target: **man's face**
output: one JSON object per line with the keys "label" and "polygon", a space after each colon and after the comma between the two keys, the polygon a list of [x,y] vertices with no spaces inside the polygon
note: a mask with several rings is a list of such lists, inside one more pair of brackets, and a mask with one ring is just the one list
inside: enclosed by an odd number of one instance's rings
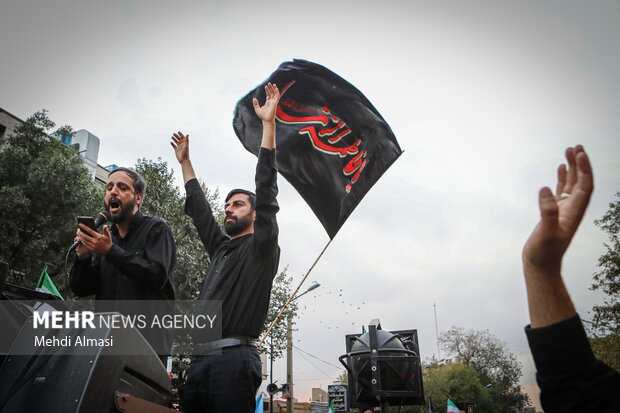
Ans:
{"label": "man's face", "polygon": [[224,227],[228,235],[232,237],[242,233],[254,225],[255,211],[252,210],[248,195],[240,193],[231,195],[225,205],[225,210]]}
{"label": "man's face", "polygon": [[110,220],[114,223],[119,223],[126,222],[138,209],[139,204],[142,199],[142,194],[136,195],[133,186],[133,180],[123,171],[109,175],[106,185],[106,191],[104,199],[105,210],[109,212],[111,216]]}

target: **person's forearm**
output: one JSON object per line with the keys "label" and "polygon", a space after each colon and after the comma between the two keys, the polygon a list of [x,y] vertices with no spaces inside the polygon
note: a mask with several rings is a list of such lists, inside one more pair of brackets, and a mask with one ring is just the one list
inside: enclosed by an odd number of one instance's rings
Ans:
{"label": "person's forearm", "polygon": [[267,149],[274,149],[276,145],[275,140],[275,121],[262,121],[263,129],[263,133],[262,137],[261,146]]}
{"label": "person's forearm", "polygon": [[196,178],[196,175],[193,168],[191,161],[188,159],[182,162],[181,163],[182,173],[183,175],[184,183],[186,183],[192,179]]}
{"label": "person's forearm", "polygon": [[539,269],[524,262],[524,269],[531,325],[532,328],[536,328],[551,325],[570,318],[576,315],[576,311],[561,276],[561,271],[560,266],[554,269]]}
{"label": "person's forearm", "polygon": [[268,150],[266,148],[259,151],[258,160],[255,177],[256,189],[256,200],[255,204],[256,218],[254,224],[254,237],[261,253],[268,253],[277,247],[278,229],[276,214],[279,210],[279,206],[276,199],[278,192],[276,177],[277,177],[277,169],[275,161],[275,150]]}

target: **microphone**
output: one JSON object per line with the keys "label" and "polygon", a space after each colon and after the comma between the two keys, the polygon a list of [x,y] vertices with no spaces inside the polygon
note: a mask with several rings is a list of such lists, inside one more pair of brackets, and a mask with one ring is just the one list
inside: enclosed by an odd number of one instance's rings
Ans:
{"label": "microphone", "polygon": [[[97,229],[110,219],[110,217],[111,217],[109,212],[104,210],[105,211],[101,211],[95,218],[94,221],[95,230]],[[74,251],[77,247],[77,246],[81,244],[81,240],[79,239],[71,245],[68,252],[70,252]]]}

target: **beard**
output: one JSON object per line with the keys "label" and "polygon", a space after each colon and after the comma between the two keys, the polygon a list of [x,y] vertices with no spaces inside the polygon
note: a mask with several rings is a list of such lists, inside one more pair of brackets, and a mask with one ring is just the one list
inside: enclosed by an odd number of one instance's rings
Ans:
{"label": "beard", "polygon": [[225,220],[224,224],[224,228],[226,232],[229,236],[235,236],[244,231],[251,226],[252,222],[253,222],[251,213],[242,217],[233,217],[233,220],[229,221]]}
{"label": "beard", "polygon": [[[124,205],[116,198],[112,198],[109,202],[104,204],[105,210],[110,213],[110,221],[114,224],[122,223],[128,221],[132,217],[135,204],[135,196],[133,199]],[[110,204],[117,203],[120,205],[120,210],[113,214],[110,210]]]}

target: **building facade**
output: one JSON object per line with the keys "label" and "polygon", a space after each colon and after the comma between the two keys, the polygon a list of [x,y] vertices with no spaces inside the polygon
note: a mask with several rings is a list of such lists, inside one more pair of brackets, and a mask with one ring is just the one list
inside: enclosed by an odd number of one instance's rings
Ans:
{"label": "building facade", "polygon": [[[100,141],[98,137],[85,129],[79,129],[72,137],[60,136],[61,137],[51,136],[54,138],[75,149],[82,159],[84,165],[89,172],[95,183],[102,187],[104,187],[111,169],[104,167],[97,163],[99,150]],[[18,126],[24,122],[23,120],[0,107],[0,141],[13,133]]]}

